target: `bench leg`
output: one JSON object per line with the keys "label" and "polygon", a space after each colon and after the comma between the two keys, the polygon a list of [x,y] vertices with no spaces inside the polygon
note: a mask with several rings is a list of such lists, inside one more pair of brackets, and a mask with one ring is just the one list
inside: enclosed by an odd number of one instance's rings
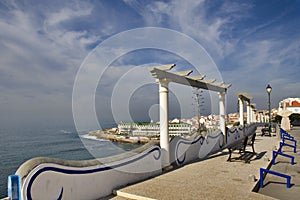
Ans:
{"label": "bench leg", "polygon": [[254,144],[253,142],[251,146],[252,146],[253,153],[256,154],[255,150],[254,149]]}
{"label": "bench leg", "polygon": [[227,149],[229,150],[229,156],[227,160],[227,161],[231,162],[231,157],[232,153],[231,149]]}

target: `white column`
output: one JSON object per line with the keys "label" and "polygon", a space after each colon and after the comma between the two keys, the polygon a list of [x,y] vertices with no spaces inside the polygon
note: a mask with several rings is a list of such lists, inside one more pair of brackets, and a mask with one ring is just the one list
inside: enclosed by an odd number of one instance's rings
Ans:
{"label": "white column", "polygon": [[250,105],[250,123],[254,122],[253,121],[253,106]]}
{"label": "white column", "polygon": [[269,122],[269,115],[265,115],[265,122]]}
{"label": "white column", "polygon": [[220,91],[219,96],[219,105],[220,121],[220,129],[226,137],[226,129],[225,118],[226,114],[225,101],[225,95],[226,93],[225,92],[221,93]]}
{"label": "white column", "polygon": [[250,124],[251,123],[250,118],[251,113],[250,115],[251,112],[250,101],[251,100],[247,101],[246,100],[247,112],[247,124]]}
{"label": "white column", "polygon": [[250,123],[254,122],[253,121],[253,106],[250,105],[250,114],[249,112]]}
{"label": "white column", "polygon": [[242,125],[243,127],[244,123],[244,103],[243,99],[239,97],[238,99],[239,105],[239,119],[240,125]]}
{"label": "white column", "polygon": [[165,80],[159,80],[159,92],[160,112],[160,145],[162,153],[162,167],[166,167],[170,165],[170,161],[169,144],[169,128],[168,130],[169,125],[168,120],[169,120],[168,101],[168,85],[169,81]]}
{"label": "white column", "polygon": [[252,122],[256,123],[257,119],[256,121],[256,111],[254,107],[253,108],[253,115]]}

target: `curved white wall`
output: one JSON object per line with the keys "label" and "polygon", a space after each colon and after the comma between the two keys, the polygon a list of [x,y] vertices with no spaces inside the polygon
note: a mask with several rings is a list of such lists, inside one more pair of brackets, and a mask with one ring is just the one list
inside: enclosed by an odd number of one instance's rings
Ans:
{"label": "curved white wall", "polygon": [[[112,194],[113,190],[123,186],[147,179],[162,173],[161,147],[149,143],[138,150],[119,155],[112,158],[108,158],[85,161],[70,161],[47,158],[34,158],[22,164],[16,173],[21,179],[21,195],[24,200],[39,199],[70,199],[74,200],[78,199],[98,199]],[[205,136],[198,136],[193,140],[189,140],[178,137],[174,137],[170,143],[170,155],[171,163],[180,166],[196,160],[203,159],[212,154],[221,151],[234,142],[241,140],[245,137],[254,133],[258,124],[252,124],[248,126],[238,127],[227,131],[227,144],[225,144],[225,136],[221,131]]]}
{"label": "curved white wall", "polygon": [[84,167],[73,167],[52,163],[46,163],[40,164],[33,169],[29,173],[22,181],[22,193],[23,199],[44,199],[42,200],[51,199],[70,199],[74,200],[91,199],[98,199],[110,195],[114,189],[132,183],[157,175],[161,173],[161,151],[158,146],[154,146],[141,153],[122,160],[116,161],[110,163]]}

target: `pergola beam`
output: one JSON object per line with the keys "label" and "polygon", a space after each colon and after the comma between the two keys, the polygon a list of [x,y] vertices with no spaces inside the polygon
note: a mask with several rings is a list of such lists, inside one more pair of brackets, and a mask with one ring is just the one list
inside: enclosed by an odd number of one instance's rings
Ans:
{"label": "pergola beam", "polygon": [[207,76],[203,75],[198,75],[200,76],[191,76],[190,78],[194,80],[202,80]]}
{"label": "pergola beam", "polygon": [[188,71],[176,72],[174,73],[178,75],[181,76],[187,76],[193,72],[192,70],[186,70]]}
{"label": "pergola beam", "polygon": [[165,65],[151,67],[154,68],[159,69],[165,71],[171,70],[172,68],[176,66],[176,64],[167,64]]}
{"label": "pergola beam", "polygon": [[241,92],[243,93],[236,93],[237,96],[242,99],[246,101],[250,101],[253,97],[249,94],[245,92]]}
{"label": "pergola beam", "polygon": [[208,81],[199,79],[195,79],[192,77],[187,77],[183,76],[173,73],[161,70],[161,69],[157,67],[154,67],[150,69],[150,73],[151,72],[153,77],[160,80],[164,79],[173,82],[197,88],[218,92],[226,92],[227,90],[231,85],[232,84],[226,84],[214,83],[214,81]]}

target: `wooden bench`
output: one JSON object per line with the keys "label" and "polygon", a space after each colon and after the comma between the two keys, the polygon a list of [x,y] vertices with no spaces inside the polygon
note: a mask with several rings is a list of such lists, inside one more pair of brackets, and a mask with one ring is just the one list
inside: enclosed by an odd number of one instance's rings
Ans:
{"label": "wooden bench", "polygon": [[262,135],[263,136],[271,136],[271,134],[269,130],[269,128],[263,128],[261,129]]}
{"label": "wooden bench", "polygon": [[[229,151],[229,156],[227,160],[227,161],[231,162],[233,160],[231,159],[238,160],[243,160],[247,163],[250,163],[250,159],[256,154],[254,149],[254,145],[256,134],[255,132],[253,135],[247,136],[243,139],[235,142],[229,145],[227,148]],[[232,158],[232,155],[233,151],[239,151],[240,156],[236,158]],[[252,147],[252,152],[246,151],[247,144],[248,145]]]}

